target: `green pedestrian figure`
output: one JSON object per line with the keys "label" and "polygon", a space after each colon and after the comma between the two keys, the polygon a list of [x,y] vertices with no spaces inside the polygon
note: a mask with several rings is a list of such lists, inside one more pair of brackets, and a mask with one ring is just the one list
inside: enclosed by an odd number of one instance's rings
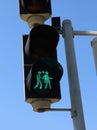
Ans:
{"label": "green pedestrian figure", "polygon": [[42,85],[41,78],[41,72],[39,71],[36,77],[37,81],[36,86],[35,84],[34,89],[38,88],[39,86],[39,89],[42,89]]}
{"label": "green pedestrian figure", "polygon": [[50,77],[49,76],[49,72],[46,71],[42,78],[44,81],[45,85],[45,89],[47,89],[48,86],[50,90],[51,88],[52,90],[51,83],[50,79],[54,79]]}

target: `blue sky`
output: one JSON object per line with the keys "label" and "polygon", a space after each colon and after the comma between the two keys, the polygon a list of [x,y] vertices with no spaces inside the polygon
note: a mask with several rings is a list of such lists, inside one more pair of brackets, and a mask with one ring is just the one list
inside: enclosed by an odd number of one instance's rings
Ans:
{"label": "blue sky", "polygon": [[[73,126],[70,112],[53,112],[37,113],[33,111],[31,105],[24,101],[24,92],[23,73],[22,50],[22,34],[28,34],[30,30],[27,23],[21,20],[19,15],[19,11],[18,0],[2,0],[0,4],[0,61],[1,59],[0,66],[0,129],[3,130],[19,130],[21,129],[26,130],[31,129],[40,130],[48,130],[53,129],[60,130],[64,129],[65,130],[73,130]],[[86,128],[88,130],[97,130],[97,91],[97,79],[94,61],[93,57],[92,48],[90,43],[94,37],[92,36],[74,36],[74,41],[77,63],[79,76],[81,93],[82,97],[83,106]],[[69,0],[52,0],[52,17],[59,16],[61,17],[61,22],[66,19],[70,19],[72,21],[73,29],[76,30],[97,30],[97,0],[77,0],[73,1]],[[59,103],[52,104],[52,108],[55,107],[70,108],[70,99],[68,81],[66,62],[64,43],[62,36],[60,36],[60,40],[57,48],[58,54],[58,58],[60,62],[64,69],[64,74],[61,81],[61,94],[62,98]],[[50,19],[45,22],[45,23],[50,25]]]}

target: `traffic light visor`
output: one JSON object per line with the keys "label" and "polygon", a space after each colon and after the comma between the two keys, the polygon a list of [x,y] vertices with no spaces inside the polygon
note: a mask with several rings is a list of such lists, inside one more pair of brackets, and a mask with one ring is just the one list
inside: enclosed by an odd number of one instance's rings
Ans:
{"label": "traffic light visor", "polygon": [[46,25],[39,25],[35,27],[31,30],[30,35],[30,42],[33,44],[30,44],[34,47],[38,47],[47,48],[51,50],[55,48],[56,48],[57,45],[59,40],[59,35],[57,31],[56,32],[56,28],[55,30],[52,26]]}
{"label": "traffic light visor", "polygon": [[25,47],[25,51],[28,56],[33,57],[30,55],[33,55],[37,53],[39,56],[42,56],[46,54],[46,56],[50,54],[54,51],[57,46],[59,39],[59,35],[57,31],[52,26],[46,25],[39,25],[35,27],[30,31],[30,33]]}

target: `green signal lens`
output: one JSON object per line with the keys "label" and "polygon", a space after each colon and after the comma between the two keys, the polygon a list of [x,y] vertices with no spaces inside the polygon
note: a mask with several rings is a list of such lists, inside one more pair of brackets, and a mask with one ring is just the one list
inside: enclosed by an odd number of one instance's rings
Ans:
{"label": "green signal lens", "polygon": [[63,73],[63,69],[61,65],[55,60],[50,58],[44,58],[42,59],[41,59],[35,63],[33,65],[31,69],[30,74],[31,74],[30,79],[27,80],[30,81],[31,81],[30,88],[31,91],[34,91],[38,93],[39,94],[45,94],[49,93],[49,92],[54,90],[57,85],[58,85]]}
{"label": "green signal lens", "polygon": [[51,91],[52,89],[52,84],[51,83],[53,79],[54,78],[50,77],[50,75],[48,71],[38,71],[36,75],[36,83],[34,87],[33,85],[33,89],[36,91],[41,92],[46,92],[44,93]]}

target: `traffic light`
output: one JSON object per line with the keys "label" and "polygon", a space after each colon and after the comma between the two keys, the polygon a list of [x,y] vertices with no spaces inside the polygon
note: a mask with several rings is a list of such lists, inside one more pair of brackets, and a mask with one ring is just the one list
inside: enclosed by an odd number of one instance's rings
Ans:
{"label": "traffic light", "polygon": [[20,12],[20,16],[23,20],[28,22],[28,23],[31,28],[37,24],[43,24],[45,20],[46,20],[50,17],[52,12],[51,9],[51,0],[19,0]]}
{"label": "traffic light", "polygon": [[23,47],[24,65],[24,70],[25,88],[25,99],[28,103],[32,104],[34,111],[39,111],[43,109],[41,108],[50,108],[51,103],[53,103],[58,101],[61,99],[60,86],[60,81],[63,73],[63,69],[59,62],[57,60],[57,56],[56,49],[59,39],[59,35],[57,31],[52,26],[46,25],[39,25],[37,26],[36,26],[31,30],[29,35],[24,35],[23,38]]}

